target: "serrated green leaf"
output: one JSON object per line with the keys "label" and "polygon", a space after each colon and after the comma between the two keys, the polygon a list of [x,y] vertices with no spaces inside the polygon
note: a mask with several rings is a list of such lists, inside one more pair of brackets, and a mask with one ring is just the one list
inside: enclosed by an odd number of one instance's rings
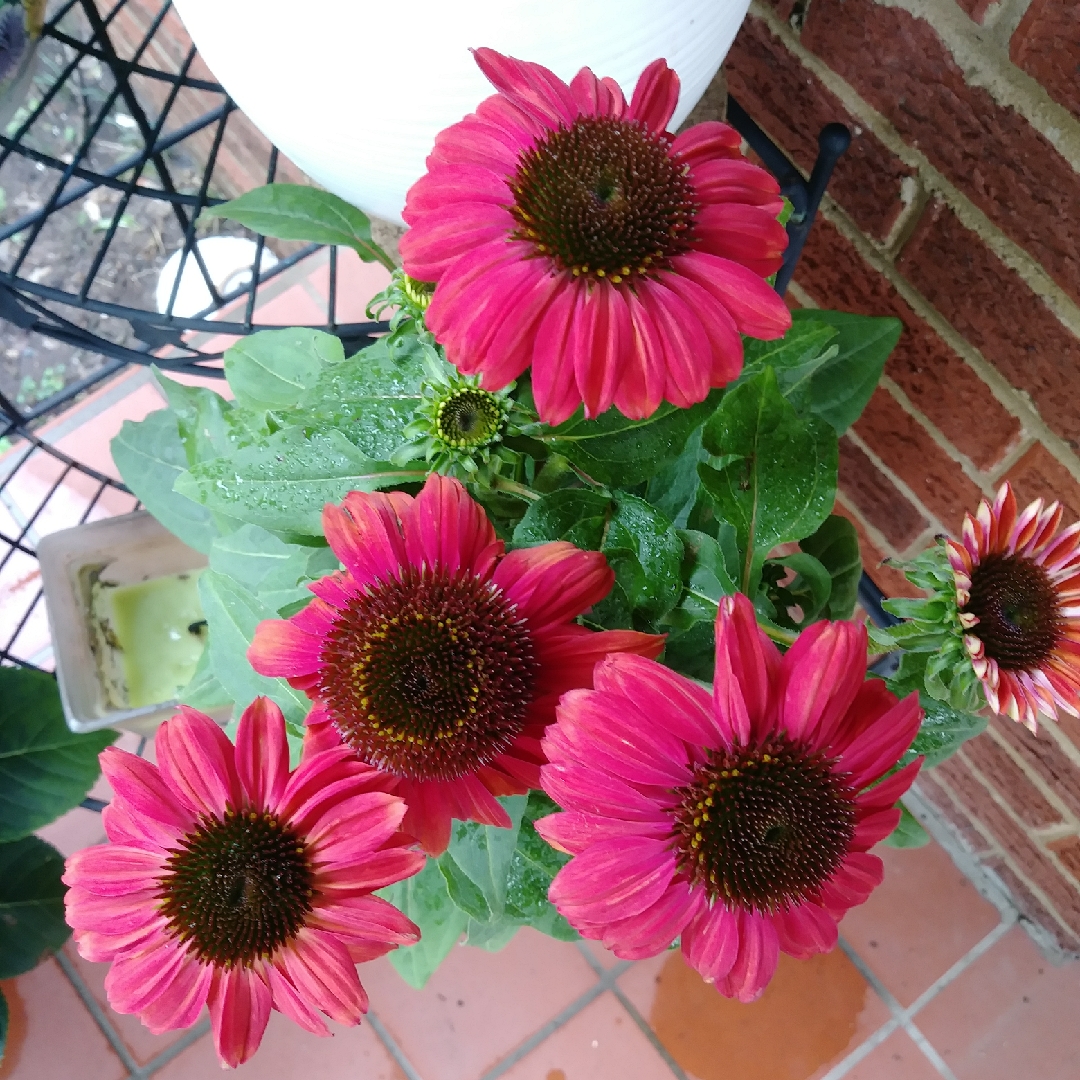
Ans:
{"label": "serrated green leaf", "polygon": [[224,369],[230,387],[241,405],[254,410],[292,409],[306,391],[315,385],[324,367],[344,360],[343,345],[337,337],[309,328],[287,328],[261,331],[242,338],[224,353]]}
{"label": "serrated green leaf", "polygon": [[614,408],[593,420],[586,420],[580,411],[569,420],[536,437],[553,451],[567,458],[595,480],[605,484],[630,487],[648,480],[682,453],[691,432],[714,411],[724,394],[724,390],[714,390],[704,401],[683,410],[665,402],[647,419],[630,421]]}
{"label": "serrated green leaf", "polygon": [[174,482],[188,467],[187,455],[179,434],[177,418],[170,410],[161,410],[149,414],[143,421],[126,420],[110,444],[112,458],[126,485],[162,525],[194,549],[206,553],[219,532],[207,508],[174,490]]}
{"label": "serrated green leaf", "polygon": [[414,945],[394,950],[389,955],[390,962],[406,982],[416,989],[421,989],[461,937],[469,921],[469,916],[451,900],[444,877],[436,860],[429,858],[423,870],[413,877],[381,890],[377,894],[396,906],[421,929],[421,940]]}
{"label": "serrated green leaf", "polygon": [[678,528],[686,528],[697,499],[700,486],[697,466],[704,456],[701,443],[701,428],[696,428],[688,438],[683,452],[648,481],[645,498],[662,513]]}
{"label": "serrated green leaf", "polygon": [[272,183],[255,189],[233,200],[205,209],[201,218],[225,218],[236,221],[257,233],[276,238],[350,247],[365,261],[378,261],[392,271],[394,262],[372,239],[370,219],[360,210],[336,195],[307,185]]}
{"label": "serrated green leaf", "polygon": [[524,516],[514,530],[513,541],[516,547],[531,546],[556,540],[567,540],[585,549],[598,550],[602,541],[608,517],[613,508],[612,500],[607,496],[589,489],[577,488],[557,490],[531,503]]}
{"label": "serrated green leaf", "polygon": [[919,755],[925,755],[924,768],[932,768],[952,755],[967,741],[982,733],[987,725],[987,720],[981,716],[957,711],[949,706],[926,695],[922,695],[920,700],[925,716],[912,746],[901,762],[905,764]]}
{"label": "serrated green leaf", "polygon": [[[609,521],[601,548],[608,556],[633,609],[649,619],[659,618],[677,602],[681,588],[680,567],[683,556],[683,545],[669,519],[644,500],[621,492],[614,492],[615,510]],[[617,552],[629,552],[640,569],[640,575],[632,568],[621,576],[613,558]]]}
{"label": "serrated green leaf", "polygon": [[916,848],[926,846],[930,841],[930,836],[910,811],[901,804],[901,819],[895,830],[881,842],[888,846],[896,848]]}
{"label": "serrated green leaf", "polygon": [[793,325],[824,323],[836,330],[837,355],[815,373],[811,381],[810,395],[811,409],[841,434],[857,420],[877,385],[889,355],[898,342],[903,326],[899,319],[891,317],[873,317],[820,309],[801,309],[793,312]]}
{"label": "serrated green leaf", "polygon": [[337,430],[309,435],[301,428],[289,428],[252,442],[230,458],[220,458],[196,465],[176,481],[176,490],[214,510],[282,534],[321,536],[321,511],[327,502],[339,503],[349,491],[368,492],[424,479],[426,473],[417,469],[400,469],[386,462],[371,461]]}
{"label": "serrated green leaf", "polygon": [[698,472],[721,517],[735,527],[743,559],[740,587],[751,594],[755,592],[761,566],[768,551],[778,544],[802,539],[815,531],[829,515],[835,500],[838,448],[835,431],[815,417],[798,417],[793,406],[780,393],[771,367],[730,392],[703,430],[703,444],[707,452],[717,455],[737,455],[737,459],[720,470],[701,464]]}
{"label": "serrated green leaf", "polygon": [[83,734],[72,733],[67,727],[55,679],[50,675],[30,669],[0,666],[0,841],[16,841],[49,823],[79,804],[100,774],[98,754],[115,741],[116,732],[109,730]]}
{"label": "serrated green leaf", "polygon": [[818,560],[831,576],[831,588],[826,609],[828,618],[834,620],[846,620],[852,617],[857,601],[858,587],[862,571],[862,563],[857,533],[853,524],[847,519],[838,515],[830,515],[814,533],[800,541],[800,548]]}
{"label": "serrated green leaf", "polygon": [[45,957],[60,948],[71,934],[65,922],[63,901],[66,889],[60,878],[64,869],[64,857],[49,844],[35,836],[26,836],[21,839],[0,845],[0,979],[12,978],[32,969]]}
{"label": "serrated green leaf", "polygon": [[263,620],[276,618],[276,612],[264,604],[251,592],[226,575],[207,569],[199,577],[199,591],[202,608],[208,624],[208,640],[207,647],[213,672],[230,699],[242,710],[259,695],[265,695],[278,704],[287,722],[300,729],[312,703],[303,692],[293,688],[283,679],[266,677],[255,672],[246,656],[257,626]]}

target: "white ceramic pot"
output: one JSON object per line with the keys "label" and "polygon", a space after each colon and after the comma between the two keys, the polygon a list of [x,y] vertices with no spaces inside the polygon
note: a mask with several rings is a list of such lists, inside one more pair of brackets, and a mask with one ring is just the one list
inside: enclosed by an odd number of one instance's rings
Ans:
{"label": "white ceramic pot", "polygon": [[637,77],[649,62],[663,56],[682,78],[682,92],[673,125],[679,124],[703,93],[724,58],[751,0],[411,0],[389,7],[366,0],[321,0],[299,5],[292,0],[175,0],[175,6],[203,59],[245,113],[293,161],[320,184],[373,215],[399,222],[408,188],[421,175],[436,132],[466,116],[492,89],[473,62],[469,47],[488,46],[519,58],[543,63],[567,81],[586,64],[599,76],[613,76],[629,96]]}

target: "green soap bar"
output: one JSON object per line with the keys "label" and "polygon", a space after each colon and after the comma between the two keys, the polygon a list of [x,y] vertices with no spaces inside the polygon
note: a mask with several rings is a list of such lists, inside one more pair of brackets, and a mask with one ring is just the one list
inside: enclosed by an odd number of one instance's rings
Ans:
{"label": "green soap bar", "polygon": [[190,680],[205,646],[205,625],[197,588],[200,571],[190,571],[108,590],[109,618],[115,641],[119,647],[129,706],[133,708],[170,701]]}

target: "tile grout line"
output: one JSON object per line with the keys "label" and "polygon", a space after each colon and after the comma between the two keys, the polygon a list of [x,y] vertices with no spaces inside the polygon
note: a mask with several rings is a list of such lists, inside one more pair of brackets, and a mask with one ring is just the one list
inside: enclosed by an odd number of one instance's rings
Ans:
{"label": "tile grout line", "polygon": [[189,1029],[177,1040],[139,1069],[134,1076],[141,1078],[148,1077],[163,1067],[210,1031],[211,1027],[209,1018],[205,1018]]}
{"label": "tile grout line", "polygon": [[[611,970],[615,972],[611,987],[612,991],[639,1028],[665,1061],[678,1080],[688,1080],[684,1072],[637,1009],[624,993],[616,980],[632,966],[632,962],[624,962]],[[579,951],[596,974],[602,978],[607,974],[607,970],[596,959],[580,938],[576,944]]]}
{"label": "tile grout line", "polygon": [[957,1080],[956,1076],[940,1054],[916,1025],[909,1019],[903,1026],[905,1031],[916,1044],[924,1056],[939,1073],[944,1080]]}
{"label": "tile grout line", "polygon": [[606,990],[613,988],[614,980],[633,965],[623,960],[610,969],[604,969],[587,951],[582,945],[578,944],[578,948],[589,966],[598,977],[597,982],[482,1075],[478,1080],[495,1080],[571,1020]]}
{"label": "tile grout line", "polygon": [[635,1006],[627,997],[616,982],[612,987],[612,992],[619,1001],[638,1027],[660,1055],[678,1080],[688,1080],[687,1076],[654,1031]]}
{"label": "tile grout line", "polygon": [[372,1010],[365,1015],[367,1020],[379,1040],[395,1062],[405,1075],[408,1080],[422,1080],[422,1079],[397,1042]]}
{"label": "tile grout line", "polygon": [[70,960],[60,948],[55,955],[58,964],[88,1011],[129,1074],[139,1076],[139,1066],[119,1036],[112,1027],[103,1009],[93,996]]}
{"label": "tile grout line", "polygon": [[896,1031],[900,1029],[900,1023],[894,1018],[890,1018],[824,1075],[820,1080],[839,1080]]}

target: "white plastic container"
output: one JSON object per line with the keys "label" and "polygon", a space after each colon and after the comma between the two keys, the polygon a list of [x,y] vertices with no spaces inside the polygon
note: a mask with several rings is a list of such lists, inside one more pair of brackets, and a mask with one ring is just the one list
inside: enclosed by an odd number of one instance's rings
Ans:
{"label": "white plastic container", "polygon": [[524,60],[542,63],[568,82],[583,65],[618,82],[629,99],[638,76],[655,58],[665,58],[681,77],[682,90],[672,127],[682,122],[717,72],[748,10],[750,0],[414,0],[396,10],[367,0],[327,0],[299,6],[289,0],[175,0],[175,6],[207,66],[257,127],[315,181],[372,215],[399,222],[408,188],[422,175],[437,132],[472,112],[480,101],[494,92],[468,50],[483,45]]}
{"label": "white plastic container", "polygon": [[206,567],[207,557],[184,544],[143,510],[49,534],[40,541],[38,554],[54,652],[59,689],[68,727],[80,733],[114,725],[147,734],[175,712],[176,701],[130,709],[119,709],[110,703],[91,644],[90,615],[90,574],[96,570],[102,580],[122,586]]}

